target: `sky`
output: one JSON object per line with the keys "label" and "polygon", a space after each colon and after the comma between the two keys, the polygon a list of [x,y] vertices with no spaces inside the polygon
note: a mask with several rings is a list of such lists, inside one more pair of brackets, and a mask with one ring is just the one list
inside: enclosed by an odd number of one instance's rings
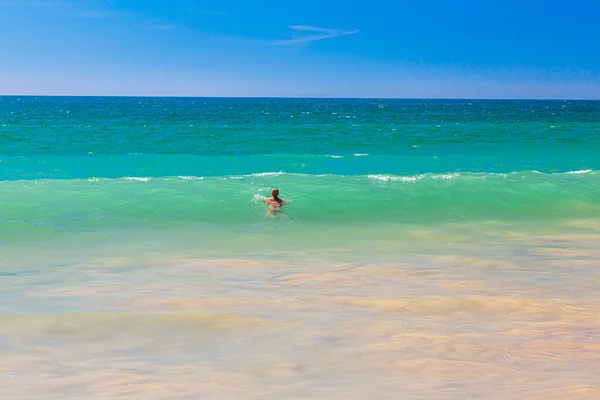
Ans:
{"label": "sky", "polygon": [[352,0],[245,1],[224,0],[0,0],[0,94],[35,95],[334,97],[435,98],[527,98],[600,99],[600,1],[594,0]]}

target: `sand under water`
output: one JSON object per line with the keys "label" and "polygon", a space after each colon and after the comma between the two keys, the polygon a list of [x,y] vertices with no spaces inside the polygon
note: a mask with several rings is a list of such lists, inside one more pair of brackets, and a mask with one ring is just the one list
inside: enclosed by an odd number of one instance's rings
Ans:
{"label": "sand under water", "polygon": [[[148,245],[165,241],[151,236],[61,253],[57,248],[44,249],[44,261],[25,257],[4,257],[2,273],[0,392],[2,398],[187,398],[383,398],[592,399],[600,396],[597,379],[600,374],[600,264],[600,220],[563,223],[560,236],[495,224],[414,227],[403,232],[383,227],[351,251],[351,243],[363,235],[348,230],[316,234],[308,251],[278,243],[294,239],[293,226],[275,225],[258,234],[265,242],[273,234],[278,250],[224,244],[223,254],[208,254],[204,248],[184,251],[182,244]],[[229,233],[227,241],[235,242],[236,234]]]}

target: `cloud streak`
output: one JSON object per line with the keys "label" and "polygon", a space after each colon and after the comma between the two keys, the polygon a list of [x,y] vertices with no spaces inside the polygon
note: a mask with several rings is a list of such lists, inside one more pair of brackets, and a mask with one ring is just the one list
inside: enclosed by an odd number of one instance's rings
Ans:
{"label": "cloud streak", "polygon": [[298,36],[292,39],[276,41],[272,44],[277,45],[290,45],[334,38],[342,36],[352,35],[358,33],[358,29],[350,31],[346,30],[324,28],[302,25],[293,25],[288,27],[296,32],[309,33],[303,36]]}

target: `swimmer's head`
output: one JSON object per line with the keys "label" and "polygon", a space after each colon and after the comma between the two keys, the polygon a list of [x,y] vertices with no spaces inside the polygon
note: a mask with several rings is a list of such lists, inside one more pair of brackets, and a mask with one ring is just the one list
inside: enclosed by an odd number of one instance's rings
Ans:
{"label": "swimmer's head", "polygon": [[275,188],[273,188],[271,193],[274,198],[277,198],[279,195],[279,189]]}

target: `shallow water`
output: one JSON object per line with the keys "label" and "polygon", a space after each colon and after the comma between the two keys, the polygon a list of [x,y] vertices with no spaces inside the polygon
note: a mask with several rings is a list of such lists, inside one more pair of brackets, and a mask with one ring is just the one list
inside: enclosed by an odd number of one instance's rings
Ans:
{"label": "shallow water", "polygon": [[[485,102],[467,103],[422,102],[209,100],[209,106],[192,106],[193,99],[1,99],[3,124],[0,178],[0,397],[9,399],[120,398],[173,399],[303,398],[462,399],[599,399],[600,353],[600,182],[598,176],[598,102]],[[291,200],[284,218],[269,218],[256,196],[264,195],[275,185]],[[216,136],[217,125],[234,125],[234,137],[222,136],[210,146],[184,129],[190,118]],[[462,125],[462,153],[454,153],[457,128],[436,131],[444,121]],[[569,127],[544,142],[537,128],[543,124]],[[271,132],[282,154],[257,141],[261,129]],[[393,124],[398,132],[376,144],[381,127]],[[338,121],[336,115],[350,116],[356,127]],[[300,125],[286,122],[291,115],[304,120]],[[151,137],[143,136],[142,123],[151,128]],[[53,135],[42,135],[44,120]],[[313,137],[334,131],[317,143]],[[500,139],[520,135],[517,143]],[[482,125],[496,129],[482,134]],[[539,149],[529,160],[523,154]]]}
{"label": "shallow water", "polygon": [[[213,251],[164,241],[153,234],[118,243],[107,243],[62,254],[61,246],[45,249],[45,261],[3,256],[3,298],[0,319],[3,398],[121,398],[142,396],[146,398],[363,398],[376,392],[378,398],[449,398],[556,398],[593,399],[599,394],[595,386],[600,369],[599,302],[600,277],[599,258],[600,220],[563,223],[559,236],[491,224],[477,226],[415,227],[405,232],[383,227],[356,248],[357,232],[337,231],[337,244],[328,231],[315,238],[314,246],[274,243],[259,250],[256,243],[243,243],[244,233],[226,235],[232,249]],[[284,226],[272,226],[257,242],[278,234]],[[292,239],[291,229],[277,237]]]}

